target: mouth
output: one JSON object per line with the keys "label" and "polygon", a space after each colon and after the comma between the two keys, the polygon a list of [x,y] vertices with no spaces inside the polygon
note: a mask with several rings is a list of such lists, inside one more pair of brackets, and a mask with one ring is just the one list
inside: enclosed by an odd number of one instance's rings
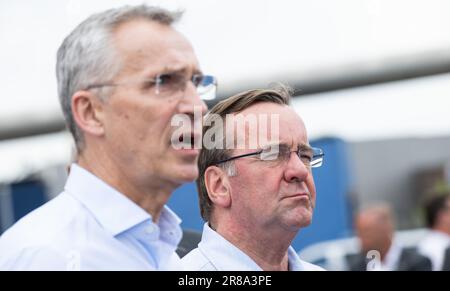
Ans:
{"label": "mouth", "polygon": [[200,149],[199,142],[197,142],[201,140],[201,136],[198,134],[191,132],[186,132],[179,135],[177,141],[178,141],[178,145],[183,149]]}
{"label": "mouth", "polygon": [[185,155],[194,156],[198,156],[201,148],[201,135],[196,133],[193,131],[187,131],[182,133],[173,135],[172,136],[170,141],[172,149],[181,154]]}
{"label": "mouth", "polygon": [[282,203],[287,203],[291,205],[299,206],[303,207],[312,211],[315,209],[315,201],[311,193],[307,187],[300,187],[296,189],[291,189],[291,191],[285,190],[283,194],[285,194],[280,196],[280,200],[278,201],[286,201]]}
{"label": "mouth", "polygon": [[289,195],[284,196],[282,199],[308,199],[306,200],[311,201],[311,196],[310,194],[306,192],[301,192],[303,193],[297,193]]}

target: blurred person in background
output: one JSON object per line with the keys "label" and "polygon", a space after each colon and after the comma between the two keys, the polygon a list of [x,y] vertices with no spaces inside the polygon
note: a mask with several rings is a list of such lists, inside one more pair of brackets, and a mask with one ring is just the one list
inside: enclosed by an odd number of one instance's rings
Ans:
{"label": "blurred person in background", "polygon": [[[357,215],[355,222],[355,226],[357,234],[360,240],[361,248],[360,254],[347,255],[348,269],[354,271],[378,270],[391,271],[424,271],[431,270],[431,263],[426,257],[422,256],[413,248],[404,248],[394,242],[393,238],[395,229],[394,224],[394,220],[391,208],[387,205],[377,205],[366,208]],[[377,251],[374,253],[370,251]]]}
{"label": "blurred person in background", "polygon": [[[165,205],[172,192],[183,183],[195,180],[198,175],[197,161],[199,149],[175,149],[172,144],[174,129],[171,125],[172,116],[181,114],[199,122],[207,108],[201,97],[215,89],[215,77],[202,75],[197,58],[189,41],[171,26],[181,15],[160,8],[141,5],[112,9],[91,16],[75,28],[64,40],[58,51],[56,67],[59,97],[67,125],[74,138],[77,150],[76,163],[72,164],[64,191],[54,199],[23,218],[0,238],[0,270],[168,270],[181,268],[180,260],[175,251],[182,235],[179,218]],[[202,134],[191,129],[183,133],[191,138]],[[184,135],[176,138],[191,145],[191,141],[183,140]]]}
{"label": "blurred person in background", "polygon": [[429,199],[425,204],[425,208],[426,224],[430,231],[423,240],[419,243],[418,248],[421,254],[430,258],[432,262],[433,270],[445,270],[450,271],[450,194],[447,194],[435,196]]}
{"label": "blurred person in background", "polygon": [[[197,182],[202,217],[205,221],[202,238],[197,248],[188,253],[182,260],[186,270],[219,271],[229,270],[248,271],[273,271],[324,270],[319,267],[301,260],[294,249],[289,245],[302,227],[308,226],[311,222],[316,200],[316,192],[313,177],[312,168],[322,165],[323,153],[321,149],[310,147],[305,126],[299,115],[289,106],[290,94],[285,87],[272,90],[257,89],[241,93],[218,103],[205,118],[203,134],[207,135],[212,128],[216,128],[216,137],[221,143],[224,135],[226,146],[240,134],[246,142],[258,137],[259,144],[253,148],[249,143],[241,144],[233,148],[203,147],[199,159],[200,176]],[[277,115],[280,121],[275,128],[264,123],[262,116],[266,116],[265,122]],[[248,120],[255,120],[253,131],[251,122],[245,124],[245,127],[238,127],[237,115]],[[266,140],[259,133],[265,132],[272,137]],[[223,121],[223,126],[217,126],[214,120]],[[273,139],[276,130],[279,134],[277,139]],[[238,132],[229,132],[230,127]]]}

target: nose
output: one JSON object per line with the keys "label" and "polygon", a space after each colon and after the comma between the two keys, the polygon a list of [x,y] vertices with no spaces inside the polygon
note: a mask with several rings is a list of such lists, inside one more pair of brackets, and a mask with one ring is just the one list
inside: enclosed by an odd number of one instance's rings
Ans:
{"label": "nose", "polygon": [[201,99],[199,94],[197,93],[197,89],[192,82],[193,81],[189,81],[188,83],[187,81],[186,87],[184,93],[184,98],[182,98],[180,104],[179,109],[180,113],[182,113],[190,115],[194,115],[194,113],[195,113],[199,114],[200,112],[202,117],[207,111],[207,106],[205,102]]}
{"label": "nose", "polygon": [[310,171],[307,166],[303,163],[295,152],[292,152],[289,160],[286,166],[286,168],[284,172],[284,179],[288,182],[304,182],[310,173]]}

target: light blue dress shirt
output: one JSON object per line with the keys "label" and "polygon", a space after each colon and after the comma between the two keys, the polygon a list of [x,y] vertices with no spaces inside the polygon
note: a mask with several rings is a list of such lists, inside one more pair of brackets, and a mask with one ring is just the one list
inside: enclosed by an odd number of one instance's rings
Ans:
{"label": "light blue dress shirt", "polygon": [[[203,230],[201,242],[199,243],[198,247],[181,259],[185,270],[200,271],[262,271],[262,269],[247,255],[242,251],[209,227],[207,222],[205,224]],[[289,246],[288,253],[288,258],[289,270],[294,271],[308,271],[312,270],[317,271],[324,271],[321,267],[311,264],[301,260],[293,248]]]}
{"label": "light blue dress shirt", "polygon": [[0,270],[178,270],[182,268],[180,259],[175,251],[182,236],[182,231],[179,225],[181,221],[168,207],[164,208],[157,223],[153,222],[151,216],[144,210],[125,196],[83,168],[73,164],[63,192],[51,201],[27,215],[4,233],[0,239]]}

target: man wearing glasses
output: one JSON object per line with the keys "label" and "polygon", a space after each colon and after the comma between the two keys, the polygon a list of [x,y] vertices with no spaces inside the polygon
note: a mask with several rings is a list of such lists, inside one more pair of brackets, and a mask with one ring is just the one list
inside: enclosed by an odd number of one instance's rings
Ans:
{"label": "man wearing glasses", "polygon": [[[204,138],[204,145],[199,158],[199,178],[197,182],[202,217],[206,221],[199,246],[181,259],[186,270],[238,270],[242,271],[263,270],[269,271],[280,270],[323,270],[319,267],[302,261],[290,245],[300,228],[308,226],[311,222],[316,199],[315,187],[312,174],[312,168],[321,166],[324,154],[321,149],[309,147],[304,122],[289,105],[290,93],[282,87],[274,90],[251,90],[226,99],[215,106],[207,116],[204,122],[203,132],[205,137],[216,135],[213,147],[207,147],[208,138]],[[250,123],[239,128],[237,120],[238,114]],[[251,139],[258,136],[258,143],[256,148],[251,147]],[[225,137],[224,147],[220,146],[220,136]],[[275,127],[269,119],[278,121]],[[251,120],[256,121],[256,126],[251,125]],[[240,140],[237,136],[246,137]]]}
{"label": "man wearing glasses", "polygon": [[172,192],[183,183],[192,181],[198,177],[197,162],[199,151],[188,146],[175,148],[172,144],[174,140],[191,146],[192,139],[202,134],[191,127],[174,138],[175,129],[171,125],[171,118],[179,114],[191,117],[192,123],[201,119],[206,110],[203,98],[214,98],[216,83],[215,77],[202,74],[192,46],[172,25],[181,16],[156,7],[142,6],[132,7],[128,6],[106,11],[89,17],[67,36],[58,51],[57,64],[58,93],[67,124],[75,140],[77,151],[77,162],[72,164],[64,192],[48,203],[27,216],[6,232],[0,241],[0,269],[17,270],[155,270],[180,269],[181,263],[175,251],[181,237],[180,219],[165,205]]}

